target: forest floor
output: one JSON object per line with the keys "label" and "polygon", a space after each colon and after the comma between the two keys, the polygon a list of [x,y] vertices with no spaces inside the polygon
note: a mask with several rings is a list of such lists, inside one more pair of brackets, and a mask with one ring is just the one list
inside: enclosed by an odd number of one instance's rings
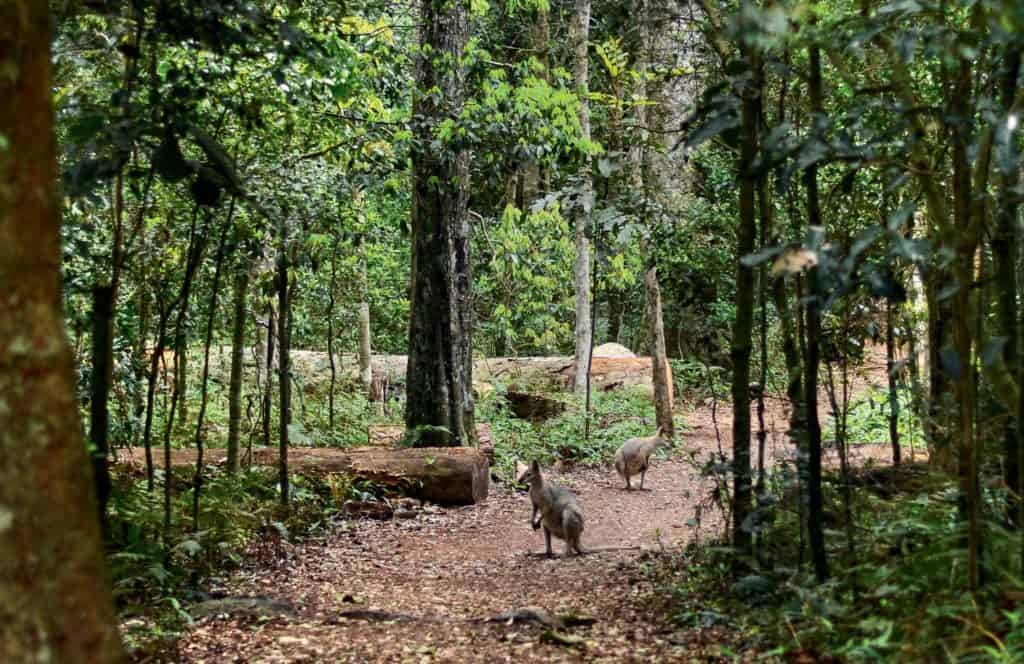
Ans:
{"label": "forest floor", "polygon": [[[715,480],[702,476],[699,465],[721,451],[731,450],[731,412],[703,404],[683,415],[688,425],[670,459],[655,460],[643,491],[625,491],[611,468],[576,467],[548,477],[575,490],[587,517],[582,545],[595,552],[579,557],[562,557],[562,543],[556,542],[556,559],[543,558],[543,535],[529,528],[530,504],[526,493],[495,482],[485,502],[462,508],[421,507],[413,518],[388,521],[340,521],[327,536],[284,547],[281,557],[254,563],[210,589],[214,601],[206,603],[194,625],[177,644],[178,659],[193,662],[275,662],[726,661],[727,648],[735,652],[742,637],[721,628],[678,627],[672,620],[668,594],[649,571],[657,559],[699,537],[702,541],[721,532],[723,518],[710,499]],[[784,455],[785,413],[769,404],[767,456]],[[878,444],[856,447],[852,452],[858,466],[870,459],[887,464],[888,446]],[[534,620],[509,619],[510,612],[532,608]],[[253,605],[241,604],[234,598],[259,598]],[[693,524],[701,504],[699,529]]]}

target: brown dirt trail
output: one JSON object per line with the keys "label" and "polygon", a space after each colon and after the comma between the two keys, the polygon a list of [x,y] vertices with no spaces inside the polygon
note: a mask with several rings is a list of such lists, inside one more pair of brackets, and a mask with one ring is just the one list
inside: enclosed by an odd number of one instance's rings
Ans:
{"label": "brown dirt trail", "polygon": [[[529,527],[530,506],[527,494],[496,483],[485,503],[449,510],[426,506],[411,520],[341,522],[327,537],[289,548],[285,559],[273,565],[253,565],[214,590],[224,596],[265,598],[290,604],[292,614],[260,619],[224,615],[202,618],[178,643],[181,660],[193,662],[373,662],[724,661],[713,633],[675,627],[667,613],[664,589],[656,590],[642,569],[659,551],[686,543],[699,534],[686,523],[704,502],[699,535],[702,540],[720,530],[722,518],[707,500],[713,485],[700,474],[691,458],[703,462],[721,447],[728,455],[731,445],[731,420],[728,410],[718,412],[718,437],[707,407],[685,415],[690,426],[670,459],[656,460],[647,475],[646,490],[627,492],[610,468],[578,468],[548,477],[576,491],[587,518],[583,541],[585,549],[631,546],[639,549],[599,552],[580,557],[562,558],[562,543],[556,542],[557,559],[542,558],[543,536]],[[479,624],[470,621],[523,607],[536,607],[553,616],[571,615],[591,617],[594,624],[555,630],[573,644],[551,643],[551,630],[543,625],[502,622]],[[785,457],[784,414],[773,409],[769,419],[777,428],[769,439]],[[885,458],[885,446],[860,447],[861,455]],[[354,611],[371,612],[354,619],[343,614]]]}

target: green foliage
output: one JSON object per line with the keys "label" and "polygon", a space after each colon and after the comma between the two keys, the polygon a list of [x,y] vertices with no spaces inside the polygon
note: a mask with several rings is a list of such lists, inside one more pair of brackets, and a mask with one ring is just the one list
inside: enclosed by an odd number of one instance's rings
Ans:
{"label": "green foliage", "polygon": [[480,306],[491,308],[488,316],[485,312],[483,329],[492,339],[499,354],[553,353],[571,347],[573,330],[571,324],[574,313],[572,294],[564,286],[571,282],[574,248],[570,226],[555,204],[548,208],[525,214],[512,206],[506,207],[500,222],[489,232],[487,237],[490,257],[485,269],[477,272]]}
{"label": "green foliage", "polygon": [[655,415],[650,395],[639,389],[626,389],[592,394],[590,440],[584,438],[585,417],[581,401],[568,395],[564,395],[570,407],[563,413],[547,421],[534,423],[518,418],[510,413],[503,399],[504,387],[499,385],[499,389],[477,402],[477,420],[491,424],[495,442],[495,463],[501,476],[512,478],[515,460],[526,461],[536,459],[546,466],[559,460],[590,465],[610,464],[617,448],[631,437],[652,435],[655,427]]}
{"label": "green foliage", "polygon": [[[851,403],[848,418],[848,436],[851,441],[866,443],[881,443],[889,440],[890,399],[888,391],[877,390],[860,396]],[[900,413],[898,428],[901,445],[905,447],[912,446],[919,450],[926,448],[922,429],[913,412],[913,398],[908,390],[902,389],[897,391]]]}
{"label": "green foliage", "polygon": [[[195,531],[191,521],[192,494],[190,490],[176,492],[172,512],[174,525],[169,532],[164,529],[160,494],[146,491],[145,482],[127,479],[117,482],[109,504],[109,546],[114,551],[110,556],[115,595],[122,606],[158,601],[162,598],[178,595],[187,584],[195,585],[209,575],[241,564],[249,549],[261,537],[260,533],[268,524],[292,537],[323,527],[325,518],[334,508],[330,491],[299,476],[294,477],[293,509],[286,519],[280,520],[276,470],[245,471],[232,478],[213,467],[204,483],[200,517],[201,530]],[[179,486],[191,479],[186,471],[172,481]]]}
{"label": "green foliage", "polygon": [[[1021,657],[1024,632],[1019,609],[1001,609],[991,601],[1007,589],[1023,585],[1015,569],[1019,536],[993,520],[985,523],[986,541],[992,545],[986,556],[986,574],[1001,580],[1003,589],[994,587],[975,598],[960,591],[965,581],[966,553],[958,544],[964,536],[964,523],[957,518],[956,489],[938,477],[926,478],[926,487],[890,498],[879,497],[864,487],[855,492],[858,537],[852,558],[836,532],[829,555],[836,561],[833,580],[818,585],[807,568],[794,569],[782,563],[769,564],[782,549],[798,546],[797,524],[789,517],[779,518],[771,531],[763,533],[761,560],[758,572],[734,579],[731,551],[727,548],[694,548],[669,558],[656,576],[676,600],[675,621],[692,626],[727,625],[751,639],[750,646],[777,654],[832,655],[851,662],[944,661],[1009,662]],[[1005,495],[994,491],[986,498],[997,513]],[[829,492],[831,510],[840,511],[838,492]],[[892,489],[899,489],[903,480],[894,476]]]}

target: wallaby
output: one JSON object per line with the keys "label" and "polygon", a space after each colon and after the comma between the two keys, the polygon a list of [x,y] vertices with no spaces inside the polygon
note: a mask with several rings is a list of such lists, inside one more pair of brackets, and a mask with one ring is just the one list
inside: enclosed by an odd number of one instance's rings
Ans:
{"label": "wallaby", "polygon": [[615,454],[614,465],[617,472],[625,480],[627,491],[632,489],[630,478],[639,473],[641,477],[640,488],[643,489],[645,475],[649,465],[650,456],[658,449],[671,447],[671,441],[662,437],[663,430],[660,426],[655,436],[633,438],[626,441]]}
{"label": "wallaby", "polygon": [[575,495],[568,489],[545,480],[543,476],[538,462],[533,460],[528,469],[517,478],[518,482],[528,484],[533,509],[531,519],[531,525],[535,531],[543,525],[546,544],[546,555],[552,556],[551,535],[566,541],[565,555],[569,555],[574,552],[578,555],[584,553],[580,544],[580,538],[584,529],[584,516]]}

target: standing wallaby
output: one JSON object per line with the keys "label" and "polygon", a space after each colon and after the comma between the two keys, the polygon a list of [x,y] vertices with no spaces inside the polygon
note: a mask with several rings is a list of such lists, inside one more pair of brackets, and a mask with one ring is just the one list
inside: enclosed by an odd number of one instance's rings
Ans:
{"label": "standing wallaby", "polygon": [[643,489],[645,475],[648,468],[650,456],[658,449],[671,447],[671,441],[662,437],[662,428],[659,428],[655,436],[634,438],[627,440],[616,453],[614,459],[614,465],[617,472],[625,481],[627,490],[632,490],[630,478],[638,473],[641,477],[640,488]]}
{"label": "standing wallaby", "polygon": [[575,494],[563,487],[544,480],[538,461],[534,460],[526,471],[517,478],[519,482],[530,485],[529,493],[533,508],[531,519],[531,527],[535,530],[543,526],[546,544],[546,555],[552,556],[551,535],[566,541],[566,556],[574,552],[578,555],[584,553],[579,542],[584,528],[584,517]]}

